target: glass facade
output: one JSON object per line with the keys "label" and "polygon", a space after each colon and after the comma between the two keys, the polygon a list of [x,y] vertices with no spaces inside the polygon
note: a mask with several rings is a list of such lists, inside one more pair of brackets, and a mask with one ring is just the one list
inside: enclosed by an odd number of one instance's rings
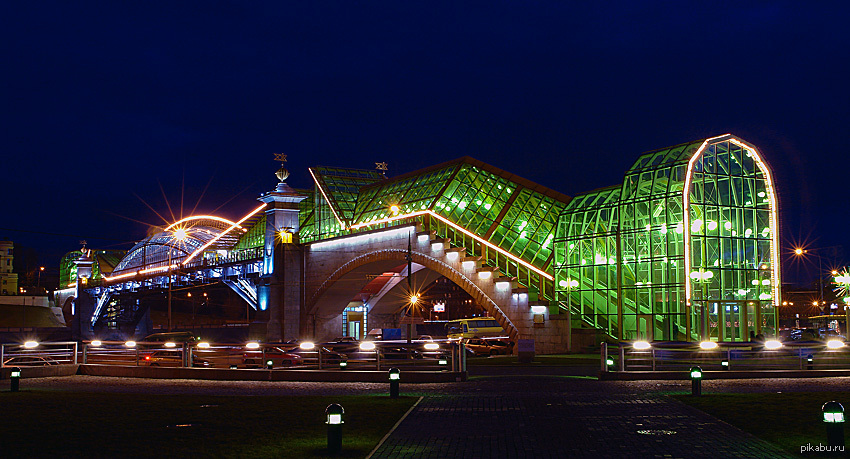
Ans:
{"label": "glass facade", "polygon": [[[346,224],[346,230],[340,230],[334,216],[315,220],[333,229],[332,235],[346,234],[415,221],[436,232],[438,236],[451,239],[454,246],[465,247],[468,256],[480,256],[484,264],[497,268],[502,275],[516,278],[535,300],[554,300],[551,271],[553,244],[558,216],[569,201],[569,197],[545,188],[474,159],[467,157],[387,180],[383,179],[359,188],[357,195],[342,195],[341,199],[354,202],[353,213],[348,212],[352,205],[333,206]],[[313,168],[317,189],[327,182],[324,176],[329,168]],[[325,190],[325,196],[336,200],[336,195]],[[317,203],[321,192],[315,192]]]}
{"label": "glass facade", "polygon": [[557,303],[592,326],[604,329],[618,339],[698,340],[707,339],[725,341],[748,340],[751,333],[775,334],[775,308],[779,300],[779,269],[776,251],[776,203],[769,171],[754,148],[729,135],[649,152],[641,156],[625,176],[623,184],[576,196],[560,216],[555,243],[555,278]]}

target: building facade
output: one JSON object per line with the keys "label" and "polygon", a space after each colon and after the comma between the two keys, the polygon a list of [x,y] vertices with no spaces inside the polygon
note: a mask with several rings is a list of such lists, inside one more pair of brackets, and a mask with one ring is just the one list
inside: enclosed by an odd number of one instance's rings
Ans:
{"label": "building facade", "polygon": [[13,273],[14,253],[14,245],[12,241],[4,240],[0,240],[0,295],[18,295],[18,274]]}

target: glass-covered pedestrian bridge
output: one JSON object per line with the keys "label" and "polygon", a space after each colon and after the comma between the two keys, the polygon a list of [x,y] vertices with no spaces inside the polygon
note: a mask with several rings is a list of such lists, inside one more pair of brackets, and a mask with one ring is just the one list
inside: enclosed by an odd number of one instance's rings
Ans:
{"label": "glass-covered pedestrian bridge", "polygon": [[[777,252],[777,204],[770,171],[756,148],[733,135],[725,135],[644,153],[625,174],[623,183],[582,194],[572,198],[467,156],[389,179],[377,171],[324,167],[310,167],[313,190],[298,190],[309,197],[299,203],[299,231],[292,242],[308,243],[345,235],[416,222],[501,273],[527,289],[530,301],[549,303],[549,314],[571,314],[573,327],[596,328],[617,339],[696,340],[709,338],[722,341],[748,340],[751,334],[774,335],[779,294],[779,258]],[[175,255],[181,260],[212,248],[224,255],[261,250],[264,244],[267,220],[259,214],[233,232],[220,230],[218,220],[207,218],[201,222],[207,230],[185,240],[201,246]],[[151,258],[164,267],[173,262],[174,234],[159,234],[134,248],[115,272],[150,264]],[[215,239],[215,248],[205,246]]]}
{"label": "glass-covered pedestrian bridge", "polygon": [[468,157],[389,179],[374,171],[320,167],[310,168],[315,188],[301,206],[301,243],[417,221],[504,273],[528,289],[533,300],[549,302],[551,314],[572,313],[574,326],[595,327],[618,339],[696,340],[706,338],[724,341],[748,340],[751,334],[773,335],[776,323],[775,308],[779,300],[779,259],[777,251],[777,202],[770,171],[756,148],[733,135],[723,135],[644,153],[626,173],[622,184],[596,190],[572,198]]}

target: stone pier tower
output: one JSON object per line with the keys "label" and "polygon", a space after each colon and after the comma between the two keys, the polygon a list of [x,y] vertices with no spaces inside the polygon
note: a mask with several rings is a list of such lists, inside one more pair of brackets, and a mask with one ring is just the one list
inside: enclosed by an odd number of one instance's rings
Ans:
{"label": "stone pier tower", "polygon": [[268,204],[265,214],[266,219],[263,274],[258,290],[259,319],[267,319],[266,342],[277,342],[299,338],[301,322],[303,273],[303,253],[298,242],[299,220],[299,203],[307,197],[298,193],[284,182],[290,173],[282,166],[286,159],[286,154],[276,154],[276,159],[281,162],[281,168],[276,172],[279,182],[274,190],[260,196],[258,200]]}

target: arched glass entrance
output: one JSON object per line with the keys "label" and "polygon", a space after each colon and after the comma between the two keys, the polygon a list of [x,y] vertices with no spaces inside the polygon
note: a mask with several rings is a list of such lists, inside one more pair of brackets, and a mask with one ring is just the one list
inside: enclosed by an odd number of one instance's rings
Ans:
{"label": "arched glass entrance", "polygon": [[684,198],[686,242],[685,263],[688,268],[686,299],[690,308],[688,336],[723,341],[745,341],[758,334],[775,335],[775,306],[779,298],[779,272],[776,233],[776,199],[769,170],[754,148],[730,136],[708,140],[689,161]]}

